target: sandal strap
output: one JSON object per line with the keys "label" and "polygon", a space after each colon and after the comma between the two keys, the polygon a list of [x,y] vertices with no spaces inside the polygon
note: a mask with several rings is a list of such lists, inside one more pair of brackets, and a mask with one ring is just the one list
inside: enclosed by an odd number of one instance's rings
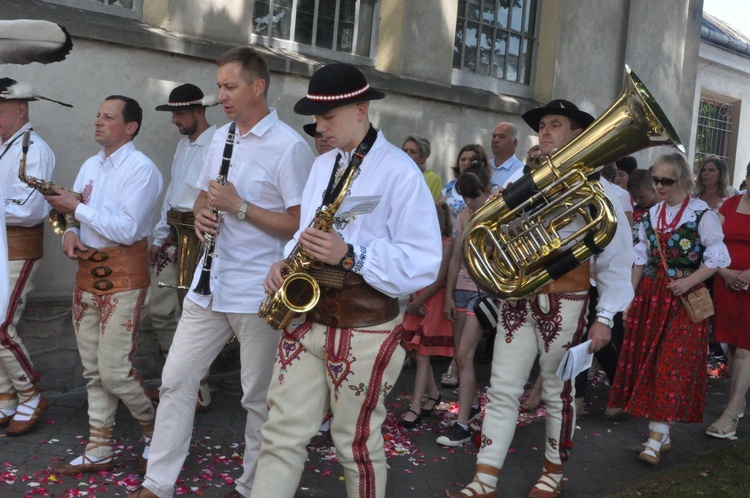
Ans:
{"label": "sandal strap", "polygon": [[17,399],[17,395],[14,391],[13,393],[0,393],[0,401],[4,401],[13,400]]}

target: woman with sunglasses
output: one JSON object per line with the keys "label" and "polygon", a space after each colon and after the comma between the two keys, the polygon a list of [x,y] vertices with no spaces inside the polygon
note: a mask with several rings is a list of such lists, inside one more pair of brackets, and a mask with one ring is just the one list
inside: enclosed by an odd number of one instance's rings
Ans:
{"label": "woman with sunglasses", "polygon": [[[715,305],[716,311],[714,327],[717,341],[728,343],[731,369],[730,399],[722,414],[706,431],[709,436],[720,438],[730,438],[736,434],[738,419],[744,415],[746,395],[750,386],[750,335],[747,331],[747,325],[750,321],[750,229],[750,193],[746,192],[730,198],[721,207],[719,214],[725,236],[726,243],[732,260],[730,267],[718,270],[714,287]],[[750,181],[750,163],[746,171],[746,178]]]}
{"label": "woman with sunglasses", "polygon": [[653,465],[658,464],[661,454],[671,449],[670,428],[676,422],[691,423],[702,422],[705,401],[706,375],[705,353],[707,345],[708,322],[692,323],[680,298],[699,286],[719,268],[728,267],[730,259],[718,217],[705,202],[690,196],[693,186],[692,171],[683,154],[675,153],[659,157],[653,169],[653,180],[661,201],[644,214],[639,232],[639,241],[635,248],[635,262],[632,279],[636,294],[627,315],[626,328],[615,379],[609,398],[609,408],[621,408],[633,415],[650,419],[648,440],[639,448],[639,459]]}

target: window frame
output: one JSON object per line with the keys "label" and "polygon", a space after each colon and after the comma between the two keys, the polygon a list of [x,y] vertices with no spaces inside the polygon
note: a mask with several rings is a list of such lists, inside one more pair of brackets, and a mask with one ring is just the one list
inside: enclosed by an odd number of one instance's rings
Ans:
{"label": "window frame", "polygon": [[[269,33],[259,34],[254,32],[254,26],[249,38],[252,43],[275,49],[281,49],[302,54],[350,63],[368,66],[374,66],[378,40],[381,0],[365,0],[372,4],[372,12],[370,40],[368,52],[368,56],[361,55],[351,52],[345,52],[294,41],[298,0],[292,0],[289,40],[276,38],[270,35],[271,25],[267,27]],[[354,43],[353,51],[355,50],[360,28],[364,21],[359,20],[361,9],[362,0],[356,0],[355,5],[355,14],[353,39]],[[334,27],[333,40],[337,39],[339,24],[338,14],[340,2],[336,1],[336,18]],[[319,0],[312,0],[315,2],[314,15],[318,14]],[[268,0],[269,13],[274,5],[274,0]],[[257,0],[253,0],[253,20],[256,16],[255,9]],[[317,23],[313,25],[313,39],[317,33]]]}
{"label": "window frame", "polygon": [[[481,74],[462,68],[452,68],[451,83],[455,85],[471,87],[501,93],[505,93],[528,98],[532,98],[536,74],[536,61],[538,56],[539,34],[542,0],[523,0],[535,3],[534,22],[531,35],[525,35],[521,32],[513,30],[510,26],[506,28],[497,27],[493,24],[484,24],[481,20],[471,21],[464,15],[460,16],[464,24],[464,33],[469,22],[477,23],[477,50],[479,50],[480,38],[484,27],[492,27],[494,33],[502,31],[509,35],[520,37],[522,44],[524,39],[529,40],[529,57],[526,63],[526,70],[528,74],[528,80],[525,84],[486,74]],[[464,56],[466,46],[464,41],[461,46],[461,63],[465,65]],[[478,0],[480,4],[480,12],[482,12],[484,5],[488,0]],[[509,56],[510,44],[506,42],[505,57]],[[454,50],[457,46],[456,31],[452,46]],[[456,15],[456,26],[459,21],[458,9]],[[487,64],[492,67],[492,59]],[[497,9],[497,0],[493,0]],[[524,23],[522,18],[522,29]]]}
{"label": "window frame", "polygon": [[113,5],[105,5],[100,3],[95,0],[41,0],[47,3],[55,4],[90,11],[108,14],[134,19],[142,20],[143,8],[143,4],[144,0],[133,0],[133,7],[129,8]]}
{"label": "window frame", "polygon": [[[739,102],[730,98],[701,92],[698,103],[694,145],[695,151],[693,169],[697,168],[700,161],[708,154],[715,154],[725,160],[730,167],[730,176],[736,153],[736,133],[738,123],[735,119],[734,111],[739,108]],[[722,133],[726,136],[721,141],[723,150],[715,150],[710,147],[716,144],[716,140],[713,136],[709,138],[707,148],[698,147],[702,128],[711,130],[711,134]],[[728,108],[728,119],[719,122],[717,118],[722,108]],[[707,117],[702,111],[704,103],[712,106],[716,110]],[[719,127],[705,122],[712,120],[725,126]]]}

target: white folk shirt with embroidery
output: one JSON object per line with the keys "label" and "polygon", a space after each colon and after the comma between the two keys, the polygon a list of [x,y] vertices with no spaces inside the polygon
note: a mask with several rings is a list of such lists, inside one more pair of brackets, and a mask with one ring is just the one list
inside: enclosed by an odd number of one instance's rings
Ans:
{"label": "white folk shirt with embroidery", "polygon": [[[0,161],[0,184],[6,198],[22,201],[28,198],[22,206],[12,202],[5,205],[5,218],[7,226],[22,226],[29,227],[37,225],[47,219],[50,208],[41,193],[34,191],[18,178],[20,162],[22,155],[22,135],[24,131],[32,126],[30,122],[24,125],[6,142],[0,145],[0,155],[4,151],[8,143],[13,142]],[[49,146],[33,129],[30,136],[32,142],[28,150],[26,161],[26,174],[35,178],[52,181],[55,164],[55,157]]]}
{"label": "white folk shirt with embroidery", "polygon": [[207,129],[191,143],[188,136],[182,138],[178,143],[171,169],[171,180],[167,189],[161,210],[160,220],[153,230],[153,244],[161,246],[168,237],[170,229],[167,220],[167,211],[171,209],[182,212],[192,212],[195,201],[201,190],[199,183],[200,174],[208,152],[211,141],[216,130],[216,126],[212,125]]}
{"label": "white folk shirt with embroidery", "polygon": [[[675,228],[697,219],[697,212],[706,210],[697,228],[701,243],[705,248],[701,262],[709,268],[726,268],[732,262],[727,248],[723,241],[724,235],[718,216],[704,201],[696,198],[691,198],[688,204]],[[681,207],[681,203],[671,207],[662,201],[649,209],[649,215],[652,225],[656,227],[660,216],[661,210],[665,209],[666,222],[671,224]],[[643,223],[639,231],[639,241],[634,247],[636,265],[646,265],[648,261],[648,243]]]}
{"label": "white folk shirt with embroidery", "polygon": [[[613,239],[600,254],[591,259],[591,264],[593,268],[594,279],[599,295],[596,311],[597,315],[611,319],[616,313],[624,310],[630,303],[634,296],[634,292],[631,279],[633,261],[632,238],[628,221],[612,184],[603,178],[600,179],[604,192],[614,208],[617,220],[616,229]],[[560,237],[564,239],[575,231],[584,226],[583,220],[579,215],[574,220],[559,231]],[[523,170],[517,172],[508,181],[512,183],[523,177]]]}
{"label": "white folk shirt with embroidery", "polygon": [[[335,227],[346,242],[353,245],[356,258],[354,272],[361,274],[366,282],[378,290],[392,297],[407,295],[433,283],[437,277],[442,257],[441,237],[434,201],[418,167],[403,151],[386,141],[381,131],[363,161],[350,189],[350,197],[379,196],[379,202],[372,212],[358,215],[342,228]],[[289,253],[296,244],[302,230],[310,224],[327,188],[336,156],[343,151],[334,149],[317,158],[304,192],[301,208],[301,228],[286,246],[285,254]]]}
{"label": "white folk shirt with embroidery", "polygon": [[[0,261],[6,262],[0,268],[0,316],[5,317],[7,312],[7,308],[10,296],[9,285],[9,272],[7,263],[8,259],[7,237],[6,233],[5,212],[5,204],[0,202]],[[0,186],[0,199],[4,199],[4,192]]]}
{"label": "white folk shirt with embroidery", "polygon": [[81,224],[80,228],[68,228],[78,234],[83,244],[88,247],[97,249],[119,245],[130,245],[148,236],[157,202],[162,190],[162,176],[152,161],[146,156],[135,148],[134,142],[128,142],[107,158],[102,150],[83,164],[75,182],[73,190],[82,194],[84,201],[76,208],[75,217]]}
{"label": "white folk shirt with embroidery", "polygon": [[[228,179],[235,187],[239,196],[252,204],[269,211],[282,212],[300,204],[302,193],[313,159],[312,150],[299,134],[279,119],[274,109],[245,135],[236,135]],[[247,219],[239,221],[233,213],[224,213],[213,257],[210,284],[212,295],[202,296],[191,291],[186,296],[202,307],[225,313],[256,313],[265,296],[263,283],[271,265],[282,258],[282,250],[287,240],[266,233]],[[199,181],[201,188],[207,190],[209,181],[217,178],[219,172],[229,126],[229,123],[215,132]],[[202,261],[196,269],[191,288],[195,288],[201,273]]]}

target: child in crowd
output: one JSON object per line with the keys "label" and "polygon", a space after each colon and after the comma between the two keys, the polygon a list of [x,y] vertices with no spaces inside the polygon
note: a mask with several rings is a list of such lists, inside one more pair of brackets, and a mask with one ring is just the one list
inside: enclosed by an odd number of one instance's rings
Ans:
{"label": "child in crowd", "polygon": [[627,185],[627,189],[634,201],[632,232],[634,245],[638,243],[638,235],[640,228],[643,215],[654,205],[660,200],[650,171],[643,169],[638,169],[633,172],[628,179]]}

